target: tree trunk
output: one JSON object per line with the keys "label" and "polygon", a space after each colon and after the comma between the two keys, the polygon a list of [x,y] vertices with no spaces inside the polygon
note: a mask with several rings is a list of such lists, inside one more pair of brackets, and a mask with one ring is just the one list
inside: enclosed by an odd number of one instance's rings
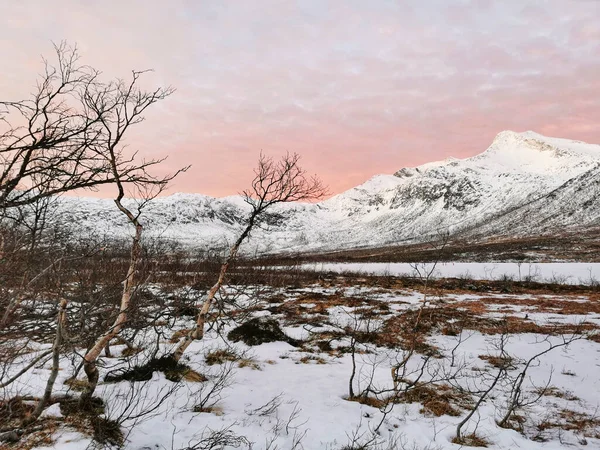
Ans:
{"label": "tree trunk", "polygon": [[105,349],[109,343],[120,331],[128,318],[128,311],[130,304],[134,286],[134,279],[141,253],[141,237],[143,228],[141,224],[136,223],[136,233],[133,240],[128,271],[124,283],[119,314],[110,329],[100,337],[84,357],[83,367],[88,379],[88,385],[81,396],[81,402],[84,403],[90,400],[94,392],[98,382],[99,374],[96,365],[97,360],[103,349]]}
{"label": "tree trunk", "polygon": [[35,409],[29,418],[24,421],[24,425],[30,424],[37,420],[43,411],[44,408],[50,399],[52,394],[54,384],[58,374],[60,362],[60,349],[63,338],[63,330],[66,319],[66,310],[67,302],[64,298],[60,303],[59,310],[57,317],[57,322],[56,333],[52,351],[52,360],[53,362],[51,371],[43,396],[37,404]]}
{"label": "tree trunk", "polygon": [[249,234],[253,227],[256,216],[256,210],[251,216],[246,227],[235,243],[231,248],[226,261],[222,264],[217,281],[208,292],[205,300],[202,305],[198,314],[196,324],[193,329],[189,331],[186,335],[180,342],[171,356],[175,361],[179,361],[190,344],[195,340],[201,340],[204,335],[204,330],[206,319],[216,295],[222,286],[230,264],[236,257],[242,243]]}
{"label": "tree trunk", "polygon": [[[176,348],[172,355],[175,361],[180,361],[185,351],[194,340],[201,340],[204,335],[204,329],[207,316],[216,295],[223,283],[228,269],[230,260],[232,258],[231,255],[221,267],[218,280],[210,289],[204,302],[198,314],[196,324],[192,330],[191,329]],[[237,248],[234,252],[237,253]],[[231,253],[233,253],[233,248]]]}
{"label": "tree trunk", "polygon": [[356,362],[355,358],[356,348],[356,341],[354,337],[353,336],[351,343],[351,347],[350,345],[351,352],[352,370],[351,375],[349,381],[349,398],[350,400],[354,399],[355,396],[353,386],[355,376],[356,372]]}

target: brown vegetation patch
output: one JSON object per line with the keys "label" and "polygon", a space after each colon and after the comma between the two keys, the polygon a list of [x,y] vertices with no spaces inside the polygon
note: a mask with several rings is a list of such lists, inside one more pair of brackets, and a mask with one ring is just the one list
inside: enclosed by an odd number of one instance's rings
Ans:
{"label": "brown vegetation patch", "polygon": [[215,405],[213,406],[205,407],[201,407],[197,406],[193,408],[193,411],[197,413],[209,413],[213,414],[217,416],[222,416],[224,413],[223,408],[220,406]]}
{"label": "brown vegetation patch", "polygon": [[53,437],[58,428],[60,421],[49,418],[44,419],[37,419],[35,428],[19,429],[19,433],[13,433],[13,435],[5,438],[6,442],[0,443],[0,450],[28,450],[41,447],[53,447],[54,441]]}
{"label": "brown vegetation patch", "polygon": [[105,411],[104,402],[99,397],[94,397],[88,402],[83,404],[77,399],[70,399],[60,402],[61,413],[65,416],[64,423],[74,428],[84,434],[91,436],[96,442],[104,445],[120,447],[124,442],[124,438],[120,425],[117,421],[102,417]]}
{"label": "brown vegetation patch", "polygon": [[208,381],[208,378],[204,375],[190,368],[188,368],[188,369],[184,371],[182,375],[182,379],[189,382],[197,382],[199,383]]}
{"label": "brown vegetation patch", "polygon": [[317,364],[327,364],[327,362],[324,358],[316,356],[310,355],[305,355],[296,362],[296,363],[309,364],[313,362]]}
{"label": "brown vegetation patch", "polygon": [[120,425],[117,421],[112,420],[102,417],[91,417],[90,422],[92,430],[92,436],[95,441],[101,444],[118,447],[122,446],[124,442],[124,437]]}
{"label": "brown vegetation patch", "polygon": [[237,353],[230,349],[218,349],[210,351],[205,354],[205,361],[207,365],[223,364],[228,361],[236,361],[240,359],[240,357]]}
{"label": "brown vegetation patch", "polygon": [[243,358],[239,360],[238,367],[241,368],[246,368],[246,367],[250,368],[254,370],[262,370],[262,368],[259,363],[259,362],[252,358]]}
{"label": "brown vegetation patch", "polygon": [[408,310],[386,320],[381,335],[381,344],[391,347],[395,347],[400,344],[405,348],[409,348],[421,353],[433,356],[438,355],[438,350],[426,341],[427,337],[437,332],[449,335],[457,334],[463,329],[478,329],[484,326],[500,326],[500,321],[479,317],[468,311],[446,306],[424,308],[420,310]]}
{"label": "brown vegetation patch", "polygon": [[556,429],[572,431],[589,438],[600,439],[600,418],[587,414],[566,409],[562,409],[556,416],[556,420],[546,420],[538,424],[536,428],[540,431],[543,431],[556,428]]}
{"label": "brown vegetation patch", "polygon": [[189,299],[178,297],[172,299],[170,305],[173,310],[174,315],[177,317],[189,317],[193,318],[197,316],[198,310],[194,300],[190,301]]}
{"label": "brown vegetation patch", "polygon": [[[298,325],[309,324],[315,326],[321,326],[329,323],[329,309],[334,307],[341,306],[356,308],[364,307],[360,314],[366,314],[374,317],[377,314],[371,309],[380,306],[379,302],[356,297],[348,297],[339,292],[328,294],[316,292],[314,293],[304,293],[292,300],[281,302],[266,309],[273,314],[281,314],[288,325]],[[307,307],[304,305],[315,305],[312,307]]]}
{"label": "brown vegetation patch", "polygon": [[398,403],[419,403],[423,406],[420,410],[421,414],[432,415],[438,417],[444,415],[457,417],[461,414],[460,409],[469,407],[473,404],[470,396],[460,392],[447,385],[442,384],[438,385],[434,384],[417,384],[417,385],[405,391],[394,394],[384,397],[361,395],[353,397],[346,397],[345,400],[356,402],[376,408],[381,409],[391,402]]}
{"label": "brown vegetation patch", "polygon": [[486,361],[494,367],[499,368],[509,369],[514,367],[514,363],[513,359],[509,356],[485,355],[479,355],[479,359]]}
{"label": "brown vegetation patch", "polygon": [[25,401],[22,397],[17,396],[9,399],[0,401],[0,423],[7,426],[13,423],[16,424],[28,418],[35,409],[35,404],[29,401]]}
{"label": "brown vegetation patch", "polygon": [[460,415],[460,408],[465,408],[470,406],[472,398],[468,395],[460,392],[445,384],[419,384],[403,392],[401,392],[393,398],[396,403],[420,403],[423,408],[419,411],[423,414],[430,414],[438,417],[443,415],[456,416]]}
{"label": "brown vegetation patch", "polygon": [[287,298],[284,294],[280,293],[279,293],[266,297],[265,300],[266,302],[272,304],[277,304],[285,302]]}
{"label": "brown vegetation patch", "polygon": [[524,416],[519,414],[513,413],[502,425],[497,423],[501,428],[510,429],[517,431],[524,434],[524,426],[527,420]]}
{"label": "brown vegetation patch", "polygon": [[479,436],[474,433],[472,433],[461,437],[460,439],[456,437],[452,439],[452,443],[470,447],[488,447],[489,443],[485,438]]}
{"label": "brown vegetation patch", "polygon": [[361,396],[345,397],[345,400],[355,402],[375,408],[380,409],[384,407],[388,404],[389,399],[381,398],[365,395],[359,395]]}
{"label": "brown vegetation patch", "polygon": [[143,349],[138,347],[127,347],[121,351],[121,356],[126,357],[130,357],[140,353],[144,350]]}
{"label": "brown vegetation patch", "polygon": [[534,392],[538,395],[545,396],[560,398],[564,399],[568,401],[580,401],[579,397],[575,396],[571,391],[562,390],[555,386],[548,386],[548,387],[536,389]]}
{"label": "brown vegetation patch", "polygon": [[436,348],[427,342],[427,338],[439,333],[445,335],[456,336],[463,330],[474,330],[483,334],[494,335],[506,333],[512,334],[531,333],[549,335],[589,333],[591,339],[596,339],[598,335],[593,333],[600,328],[592,323],[586,322],[577,324],[563,323],[554,323],[538,324],[524,317],[506,316],[501,319],[485,317],[486,309],[484,303],[477,301],[460,302],[441,304],[431,307],[404,311],[386,320],[383,329],[375,343],[389,347],[401,346],[429,356],[439,356]]}
{"label": "brown vegetation patch", "polygon": [[[463,329],[478,331],[484,334],[498,334],[507,333],[511,334],[530,333],[553,335],[580,333],[585,332],[590,334],[590,339],[595,339],[597,335],[591,332],[600,328],[591,322],[577,323],[554,323],[538,324],[525,317],[520,317],[508,315],[500,319],[485,317],[487,308],[483,300],[439,304],[433,307],[428,307],[421,310],[410,310],[402,313],[398,316],[388,319],[385,326],[390,338],[399,337],[404,343],[409,342],[416,337],[419,344],[424,338],[436,332],[447,335],[457,335]],[[510,298],[502,300],[510,304]]]}
{"label": "brown vegetation patch", "polygon": [[584,315],[592,313],[600,314],[600,300],[597,295],[591,295],[587,298],[574,298],[565,296],[563,297],[554,296],[548,297],[522,298],[495,296],[484,297],[474,302],[468,303],[481,303],[484,305],[505,305],[511,307],[526,307],[530,312],[551,313],[565,315]]}
{"label": "brown vegetation patch", "polygon": [[560,418],[566,422],[566,427],[563,429],[574,431],[588,437],[592,437],[600,440],[600,418],[587,414],[564,409],[559,414]]}
{"label": "brown vegetation patch", "polygon": [[64,384],[68,386],[72,389],[80,392],[85,390],[89,386],[89,382],[86,380],[74,378],[69,378],[64,381]]}
{"label": "brown vegetation patch", "polygon": [[192,330],[186,329],[182,329],[174,332],[169,341],[171,344],[177,343],[191,331]]}

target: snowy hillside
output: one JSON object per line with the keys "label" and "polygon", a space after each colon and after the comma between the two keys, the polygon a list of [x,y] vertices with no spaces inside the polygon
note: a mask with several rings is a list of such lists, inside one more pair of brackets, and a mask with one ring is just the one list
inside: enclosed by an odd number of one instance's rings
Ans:
{"label": "snowy hillside", "polygon": [[[391,175],[378,175],[361,185],[319,203],[312,204],[300,203],[285,204],[274,208],[246,246],[246,252],[298,252],[364,248],[423,241],[443,231],[482,238],[493,236],[528,236],[600,223],[600,205],[595,200],[600,193],[600,146],[570,140],[545,137],[530,131],[523,133],[504,131],[497,136],[487,150],[477,156],[465,159],[451,158],[413,168],[404,168]],[[202,249],[224,246],[236,236],[247,209],[241,197],[214,198],[195,194],[176,194],[156,199],[145,211],[143,217],[150,235],[176,241],[185,246]],[[125,235],[129,229],[110,199],[63,198],[60,207],[63,224],[77,224],[78,232],[91,233],[96,236],[111,235]]]}

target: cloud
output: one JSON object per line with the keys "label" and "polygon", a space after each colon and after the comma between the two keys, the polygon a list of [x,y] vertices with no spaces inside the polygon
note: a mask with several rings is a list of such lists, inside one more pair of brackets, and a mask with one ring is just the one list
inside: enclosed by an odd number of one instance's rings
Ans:
{"label": "cloud", "polygon": [[478,0],[450,2],[440,0],[399,2],[379,1],[207,1],[200,2],[116,1],[91,2],[64,0],[57,2],[11,2],[6,4],[0,25],[5,32],[0,39],[0,56],[5,68],[0,75],[0,92],[15,99],[30,92],[40,68],[40,54],[51,55],[51,40],[77,42],[86,63],[102,69],[107,77],[126,76],[132,68],[154,68],[147,85],[173,84],[178,92],[148,114],[147,121],[131,134],[129,144],[151,156],[169,155],[167,170],[192,162],[194,168],[176,182],[175,190],[224,195],[242,191],[253,174],[251,170],[260,151],[276,155],[288,151],[300,152],[309,171],[319,173],[336,193],[379,173],[391,173],[400,168],[450,156],[466,157],[482,151],[502,129],[529,130],[600,143],[596,119],[600,114],[600,2],[555,0],[540,2]]}

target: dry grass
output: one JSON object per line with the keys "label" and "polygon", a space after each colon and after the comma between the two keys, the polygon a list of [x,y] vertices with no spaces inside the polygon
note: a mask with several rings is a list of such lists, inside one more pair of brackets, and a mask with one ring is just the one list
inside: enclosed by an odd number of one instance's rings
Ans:
{"label": "dry grass", "polygon": [[[600,302],[595,301],[583,302],[568,298],[534,299],[486,296],[476,300],[450,301],[438,299],[435,305],[417,309],[406,309],[390,317],[390,307],[386,302],[355,297],[346,297],[338,290],[332,294],[316,293],[302,293],[298,298],[284,302],[268,308],[272,314],[281,314],[288,325],[304,325],[321,326],[329,323],[329,309],[338,306],[353,307],[358,318],[369,319],[385,319],[381,332],[354,333],[354,337],[361,343],[369,343],[390,348],[400,347],[413,350],[419,353],[436,357],[440,356],[439,350],[429,342],[428,338],[436,334],[455,336],[467,329],[490,335],[507,333],[511,334],[530,333],[553,335],[587,332],[591,339],[600,339],[593,332],[599,328],[593,323],[572,324],[566,323],[554,323],[538,324],[527,317],[506,315],[503,319],[489,317],[489,313],[498,313],[497,305],[505,305],[508,309],[513,301],[525,303],[531,307],[537,306],[541,310],[550,308],[554,311],[562,311],[566,314],[582,314],[590,304],[593,312]],[[310,346],[316,347],[317,351],[326,352],[333,355],[344,351],[332,348],[331,341],[342,338],[347,334],[342,331],[313,333],[306,351],[313,351]],[[501,362],[487,358],[491,365],[496,365]],[[310,308],[304,307],[308,303],[316,306]]]}
{"label": "dry grass", "polygon": [[171,344],[177,343],[191,331],[192,330],[186,329],[182,329],[174,332],[169,341]]}
{"label": "dry grass", "polygon": [[571,391],[562,390],[555,386],[549,386],[545,388],[539,388],[533,391],[538,395],[560,398],[564,399],[568,401],[580,401],[579,397],[575,396]]}
{"label": "dry grass", "polygon": [[210,351],[205,354],[205,361],[207,365],[223,364],[228,361],[232,362],[240,360],[240,357],[237,353],[230,349],[218,349]]}
{"label": "dry grass", "polygon": [[506,356],[484,355],[479,355],[478,358],[487,362],[494,367],[499,368],[503,368],[507,369],[514,368],[514,362],[512,357]]}
{"label": "dry grass", "polygon": [[553,420],[548,419],[536,425],[539,432],[551,429],[556,429],[572,431],[588,438],[600,439],[600,418],[590,415],[586,413],[578,412],[566,409],[562,409]]}
{"label": "dry grass", "polygon": [[408,310],[386,320],[381,335],[380,344],[390,347],[396,347],[400,345],[404,348],[413,349],[420,353],[439,357],[439,350],[426,341],[428,337],[436,333],[441,333],[453,336],[463,329],[480,329],[484,327],[500,327],[500,321],[481,317],[466,311],[446,305],[440,305],[435,307],[427,307],[420,310]]}
{"label": "dry grass", "polygon": [[519,432],[520,433],[524,434],[524,428],[527,420],[524,416],[519,414],[513,413],[501,427],[507,429],[511,429]]}
{"label": "dry grass", "polygon": [[328,363],[327,362],[324,358],[317,356],[309,355],[305,355],[295,363],[297,364],[301,363],[304,364],[308,364],[312,363],[321,364],[323,365]]}
{"label": "dry grass", "polygon": [[376,408],[380,409],[391,403],[420,403],[422,406],[420,413],[425,415],[438,417],[445,415],[457,417],[461,414],[460,409],[470,407],[472,403],[471,397],[461,393],[446,385],[426,384],[419,384],[405,392],[401,392],[382,397],[363,395],[352,397],[346,397],[345,400],[356,402]]}
{"label": "dry grass", "polygon": [[204,375],[190,368],[185,369],[182,374],[182,379],[189,382],[204,382],[208,381],[208,378]]}
{"label": "dry grass", "polygon": [[250,368],[254,370],[262,370],[262,368],[259,362],[252,358],[243,358],[239,360],[238,365],[239,368]]}
{"label": "dry grass", "polygon": [[36,430],[20,437],[20,439],[16,442],[8,442],[0,443],[0,450],[29,450],[34,448],[45,447],[53,448],[54,444],[54,436],[61,423],[61,421],[54,419],[47,418],[36,421]]}
{"label": "dry grass", "polygon": [[484,438],[479,436],[473,433],[463,436],[459,439],[455,437],[451,442],[457,444],[464,446],[471,447],[487,447],[490,443]]}
{"label": "dry grass", "polygon": [[559,413],[559,417],[565,421],[566,425],[562,428],[566,430],[574,431],[587,437],[592,437],[600,440],[600,418],[588,414],[565,409],[564,409]]}
{"label": "dry grass", "polygon": [[587,322],[575,324],[571,323],[556,323],[538,324],[524,317],[507,316],[502,319],[485,317],[488,312],[486,305],[481,301],[463,301],[459,302],[439,304],[433,307],[428,307],[421,310],[411,310],[403,312],[389,319],[385,322],[383,338],[389,340],[383,344],[394,346],[402,343],[403,347],[415,345],[415,350],[422,352],[435,352],[435,348],[426,342],[426,338],[436,333],[448,335],[457,335],[462,329],[478,331],[483,334],[489,335],[507,333],[511,334],[532,333],[548,335],[588,333],[595,338],[594,332],[599,329],[595,324]]}
{"label": "dry grass", "polygon": [[485,309],[489,305],[504,305],[511,308],[516,307],[538,313],[551,313],[565,315],[583,315],[592,313],[596,313],[600,314],[600,298],[596,293],[583,298],[579,298],[575,299],[571,296],[538,296],[534,298],[526,298],[504,297],[498,296],[494,297],[490,296],[483,297],[477,301],[468,303],[481,303]]}
{"label": "dry grass", "polygon": [[72,389],[76,391],[83,391],[87,388],[89,384],[87,380],[80,379],[74,378],[70,378],[66,380],[65,379],[64,384],[68,386]]}
{"label": "dry grass", "polygon": [[394,397],[393,400],[398,403],[419,403],[423,406],[420,411],[423,414],[436,416],[438,417],[443,415],[454,416],[458,416],[461,414],[460,409],[469,407],[472,401],[470,396],[460,392],[445,384],[419,384],[414,387],[407,390]]}
{"label": "dry grass", "polygon": [[29,401],[25,401],[22,397],[17,396],[9,399],[0,401],[0,424],[7,427],[18,424],[29,417],[35,408],[35,404]]}
{"label": "dry grass", "polygon": [[[335,307],[342,306],[354,308],[364,307],[368,306],[368,310],[378,305],[375,302],[362,298],[346,296],[339,291],[334,293],[329,294],[317,293],[304,293],[293,299],[284,302],[283,300],[274,305],[270,306],[267,310],[274,314],[282,315],[286,324],[291,325],[309,324],[315,326],[320,326],[329,323],[329,309]],[[315,305],[308,307],[305,305]],[[279,300],[280,296],[275,298]]]}
{"label": "dry grass", "polygon": [[134,347],[127,347],[121,351],[121,356],[126,357],[130,357],[140,353],[144,350],[142,348]]}
{"label": "dry grass", "polygon": [[108,447],[119,447],[123,445],[124,441],[124,437],[120,425],[116,421],[105,418],[103,415],[105,411],[104,403],[102,399],[95,397],[86,405],[81,405],[78,399],[68,399],[60,402],[60,406],[61,412],[64,416],[64,423],[70,427],[86,435],[91,436],[98,443]]}
{"label": "dry grass", "polygon": [[207,365],[223,364],[226,362],[238,362],[238,368],[250,368],[254,370],[263,370],[259,362],[253,358],[249,357],[245,357],[237,353],[232,349],[225,348],[227,349],[219,349],[210,351],[205,354],[205,360]]}
{"label": "dry grass", "polygon": [[364,395],[361,396],[345,397],[345,400],[358,403],[375,408],[380,409],[384,407],[389,403],[389,399],[385,398],[381,398]]}

